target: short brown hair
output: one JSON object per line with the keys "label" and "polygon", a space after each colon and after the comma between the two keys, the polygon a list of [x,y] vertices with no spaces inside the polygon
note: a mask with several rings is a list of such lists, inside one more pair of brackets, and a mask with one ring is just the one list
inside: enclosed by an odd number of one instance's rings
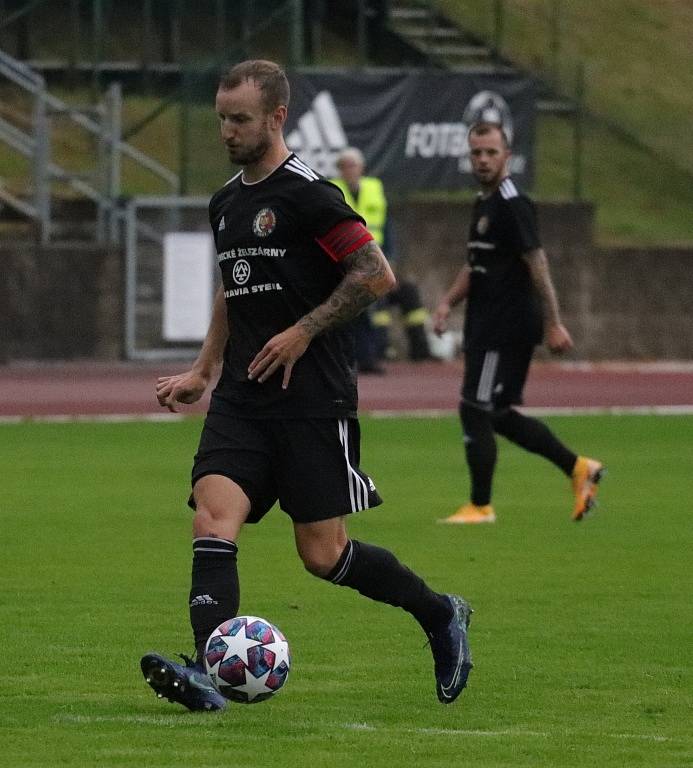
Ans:
{"label": "short brown hair", "polygon": [[288,106],[290,98],[290,87],[285,73],[279,65],[271,61],[265,60],[248,60],[232,66],[220,76],[219,89],[230,90],[236,88],[244,82],[252,80],[262,93],[262,103],[266,112],[270,113],[279,106]]}
{"label": "short brown hair", "polygon": [[499,132],[501,136],[503,144],[506,149],[510,149],[510,143],[502,124],[494,122],[480,121],[471,125],[468,130],[468,136],[474,135],[479,136],[483,136],[495,131]]}

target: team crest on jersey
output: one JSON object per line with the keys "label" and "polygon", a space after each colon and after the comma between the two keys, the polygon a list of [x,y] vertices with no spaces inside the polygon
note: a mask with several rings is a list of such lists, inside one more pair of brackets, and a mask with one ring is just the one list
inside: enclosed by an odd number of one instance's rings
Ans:
{"label": "team crest on jersey", "polygon": [[488,230],[490,222],[489,217],[484,215],[479,218],[476,228],[479,235],[484,235]]}
{"label": "team crest on jersey", "polygon": [[256,236],[261,237],[266,237],[273,232],[276,226],[276,216],[271,208],[263,208],[257,213],[253,222],[253,231]]}

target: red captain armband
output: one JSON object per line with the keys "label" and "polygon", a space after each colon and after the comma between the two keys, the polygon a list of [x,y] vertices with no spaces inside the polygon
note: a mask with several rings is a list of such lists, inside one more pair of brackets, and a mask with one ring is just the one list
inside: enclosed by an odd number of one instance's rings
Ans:
{"label": "red captain armband", "polygon": [[339,262],[366,243],[374,239],[372,235],[360,221],[349,219],[341,221],[322,237],[315,239],[318,243],[334,262]]}

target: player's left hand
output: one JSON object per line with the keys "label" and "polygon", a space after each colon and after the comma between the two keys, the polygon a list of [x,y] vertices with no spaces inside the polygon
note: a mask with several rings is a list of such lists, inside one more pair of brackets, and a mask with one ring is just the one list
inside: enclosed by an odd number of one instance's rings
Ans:
{"label": "player's left hand", "polygon": [[281,388],[286,389],[289,383],[293,367],[296,362],[305,352],[311,340],[309,334],[299,326],[294,325],[271,338],[264,346],[249,365],[248,372],[248,378],[263,383],[269,378],[283,365],[284,373]]}
{"label": "player's left hand", "polygon": [[451,312],[451,308],[449,303],[445,301],[441,301],[436,308],[433,315],[433,329],[437,336],[441,337],[448,327],[448,320]]}
{"label": "player's left hand", "polygon": [[573,348],[574,344],[571,336],[565,326],[559,323],[548,328],[546,334],[546,343],[551,352],[559,354],[568,351]]}

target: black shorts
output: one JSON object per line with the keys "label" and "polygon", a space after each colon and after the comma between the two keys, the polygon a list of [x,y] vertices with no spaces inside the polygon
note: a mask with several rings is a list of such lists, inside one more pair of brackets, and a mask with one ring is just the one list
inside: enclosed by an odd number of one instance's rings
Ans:
{"label": "black shorts", "polygon": [[[308,523],[336,517],[377,506],[382,502],[373,482],[359,467],[360,453],[360,427],[356,418],[330,419],[251,419],[211,412],[206,417],[192,471],[192,486],[204,475],[217,474],[227,477],[240,486],[251,502],[251,509],[247,522],[257,523],[278,500],[281,508],[296,523]],[[188,503],[194,508],[192,496]]]}
{"label": "black shorts", "polygon": [[488,410],[498,410],[523,402],[523,392],[534,350],[534,346],[521,345],[493,350],[473,349],[465,351],[465,368],[462,389],[462,397],[463,401]]}

